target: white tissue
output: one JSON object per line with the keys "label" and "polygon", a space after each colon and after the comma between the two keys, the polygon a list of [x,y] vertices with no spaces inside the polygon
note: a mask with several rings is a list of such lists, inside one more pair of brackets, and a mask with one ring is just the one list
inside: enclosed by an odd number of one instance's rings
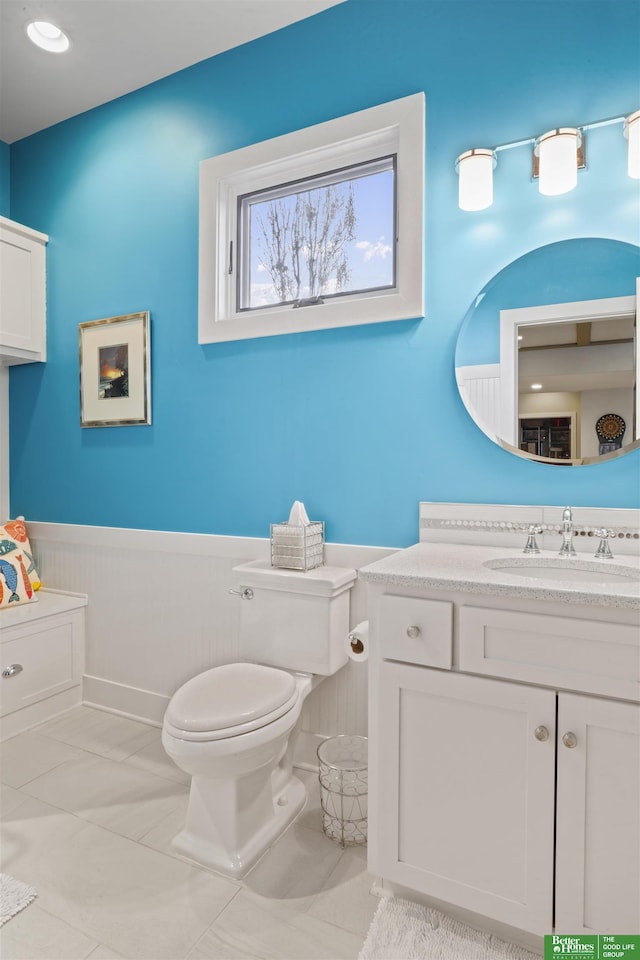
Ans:
{"label": "white tissue", "polygon": [[304,504],[299,501],[295,501],[292,505],[288,520],[289,524],[300,526],[304,526],[310,523]]}
{"label": "white tissue", "polygon": [[350,631],[345,640],[345,649],[348,657],[352,660],[358,662],[367,660],[369,652],[369,621],[365,620],[356,625],[354,629]]}

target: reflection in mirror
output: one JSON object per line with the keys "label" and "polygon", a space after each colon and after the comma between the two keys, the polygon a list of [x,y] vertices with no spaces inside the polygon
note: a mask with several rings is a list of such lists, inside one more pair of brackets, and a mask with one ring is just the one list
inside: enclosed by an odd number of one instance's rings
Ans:
{"label": "reflection in mirror", "polygon": [[535,250],[515,261],[494,277],[475,300],[461,327],[456,353],[456,376],[461,396],[475,422],[495,442],[521,456],[550,463],[567,465],[593,462],[619,455],[639,445],[640,427],[636,385],[639,347],[636,332],[636,286],[640,271],[640,248],[622,242],[602,239],[583,239],[558,242]]}

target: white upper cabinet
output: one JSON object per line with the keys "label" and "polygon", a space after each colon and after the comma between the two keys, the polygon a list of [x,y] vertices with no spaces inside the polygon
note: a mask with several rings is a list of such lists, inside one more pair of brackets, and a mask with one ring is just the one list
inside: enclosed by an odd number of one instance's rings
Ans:
{"label": "white upper cabinet", "polygon": [[46,360],[46,250],[47,236],[8,219],[0,216],[0,365],[5,365]]}

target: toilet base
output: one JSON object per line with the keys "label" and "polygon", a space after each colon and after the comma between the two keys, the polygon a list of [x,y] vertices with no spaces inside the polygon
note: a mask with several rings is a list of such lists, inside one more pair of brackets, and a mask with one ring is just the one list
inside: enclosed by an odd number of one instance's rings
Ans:
{"label": "toilet base", "polygon": [[293,775],[281,791],[274,795],[269,813],[245,841],[232,850],[211,835],[211,829],[201,831],[197,828],[202,817],[193,815],[193,808],[197,806],[197,799],[194,795],[198,788],[193,782],[189,813],[185,827],[172,841],[173,848],[184,857],[234,879],[241,879],[249,872],[301,811],[306,804],[306,790],[304,784]]}

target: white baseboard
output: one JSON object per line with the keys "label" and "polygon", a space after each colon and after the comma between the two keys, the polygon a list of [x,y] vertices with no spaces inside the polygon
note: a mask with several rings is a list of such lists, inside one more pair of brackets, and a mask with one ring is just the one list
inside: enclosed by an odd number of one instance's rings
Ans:
{"label": "white baseboard", "polygon": [[106,680],[93,676],[85,675],[83,679],[83,701],[85,705],[96,707],[103,710],[156,726],[161,726],[164,715],[170,698],[159,694]]}

